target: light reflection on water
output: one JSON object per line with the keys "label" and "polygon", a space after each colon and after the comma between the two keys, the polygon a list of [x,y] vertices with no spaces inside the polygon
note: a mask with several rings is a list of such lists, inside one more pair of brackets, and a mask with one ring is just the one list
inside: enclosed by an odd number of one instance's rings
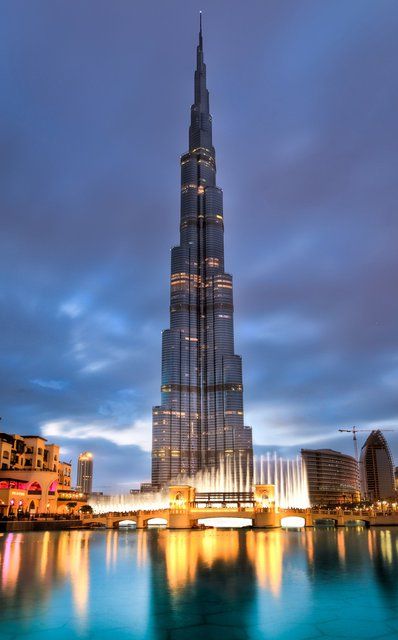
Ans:
{"label": "light reflection on water", "polygon": [[50,639],[101,638],[107,636],[129,640],[180,640],[227,635],[230,639],[252,638],[359,637],[398,636],[398,529],[364,529],[353,527],[349,529],[321,529],[298,531],[264,530],[144,531],[124,530],[0,534],[0,638]]}

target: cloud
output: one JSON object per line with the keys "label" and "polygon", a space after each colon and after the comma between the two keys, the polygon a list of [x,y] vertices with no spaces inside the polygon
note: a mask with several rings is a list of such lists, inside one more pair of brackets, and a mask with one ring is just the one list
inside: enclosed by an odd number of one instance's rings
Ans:
{"label": "cloud", "polygon": [[72,300],[61,304],[60,309],[60,313],[65,315],[72,319],[79,317],[83,311],[83,305],[77,301]]}
{"label": "cloud", "polygon": [[[116,487],[150,477],[151,408],[160,397],[161,330],[168,327],[170,248],[179,238],[179,155],[186,150],[193,78],[196,2],[189,0],[185,13],[178,2],[134,5],[123,3],[118,11],[104,5],[92,21],[94,1],[75,7],[46,4],[41,11],[9,2],[0,25],[1,59],[13,61],[2,68],[1,145],[2,234],[0,239],[1,307],[0,399],[5,431],[39,433],[43,427],[75,459],[83,447],[96,450],[96,486]],[[230,13],[228,0],[221,0],[208,8],[205,48],[217,160],[217,182],[224,192],[226,270],[234,275],[235,346],[243,358],[245,419],[252,426],[258,451],[271,447],[292,454],[302,446],[335,446],[352,453],[352,441],[337,432],[338,426],[398,424],[396,393],[398,289],[396,144],[398,85],[393,81],[398,50],[398,11],[389,3],[362,0],[360,14],[354,4],[301,2],[267,3],[257,0]],[[398,457],[398,434],[387,432],[394,452]],[[168,38],[164,34],[164,20],[169,24]]]}
{"label": "cloud", "polygon": [[42,388],[47,389],[59,391],[65,389],[68,385],[69,384],[65,381],[61,380],[49,380],[37,379],[33,379],[29,382]]}
{"label": "cloud", "polygon": [[58,420],[45,422],[40,425],[42,436],[56,440],[84,440],[99,439],[106,440],[119,446],[135,445],[145,451],[151,451],[150,425],[142,420],[135,421],[132,425],[124,426],[117,425],[111,426],[106,420],[93,422],[89,424],[82,423],[76,420],[66,419],[60,419]]}

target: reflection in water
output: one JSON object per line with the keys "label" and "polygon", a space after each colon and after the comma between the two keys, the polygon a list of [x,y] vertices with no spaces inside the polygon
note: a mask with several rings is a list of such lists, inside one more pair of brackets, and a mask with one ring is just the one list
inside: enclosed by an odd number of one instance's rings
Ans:
{"label": "reflection in water", "polygon": [[16,588],[19,574],[21,553],[20,546],[22,539],[22,534],[7,534],[5,542],[2,561],[2,589],[6,590],[11,595],[14,593]]}
{"label": "reflection in water", "polygon": [[[248,558],[246,546],[246,531],[232,530],[176,531],[162,530],[149,539],[149,557],[151,561],[151,618],[154,624],[153,630],[156,638],[162,637],[165,612],[167,612],[168,628],[180,628],[182,623],[181,616],[187,625],[203,624],[206,616],[222,610],[224,606],[231,607],[239,603],[239,619],[243,622],[249,618],[255,604],[256,582],[252,563]],[[182,631],[178,638],[188,638],[190,634],[188,628],[185,636]]]}
{"label": "reflection in water", "polygon": [[279,531],[271,531],[267,532],[261,531],[256,532],[249,531],[246,538],[247,550],[247,554],[255,569],[258,582],[261,587],[270,590],[274,596],[278,596],[281,590],[283,562],[282,564],[283,552],[283,544],[287,539],[281,535]]}
{"label": "reflection in water", "polygon": [[398,583],[397,579],[398,571],[398,537],[395,529],[387,529],[379,530],[371,529],[367,531],[368,537],[368,547],[376,578],[385,598],[392,604],[397,605],[398,589]]}
{"label": "reflection in water", "polygon": [[140,567],[144,566],[147,562],[147,555],[148,551],[147,544],[148,539],[145,531],[141,529],[137,531],[137,563]]}
{"label": "reflection in water", "polygon": [[[75,612],[80,620],[84,619],[87,611],[89,588],[89,540],[90,532],[84,531],[75,531],[72,533],[68,532],[54,533],[47,532],[36,534],[10,533],[5,536],[5,540],[1,549],[1,566],[2,605],[4,609],[14,604],[13,595],[18,599],[18,606],[23,610],[35,607],[37,602],[41,603],[51,598],[51,591],[56,584],[65,579],[69,579],[73,596],[73,603]],[[30,585],[29,593],[22,589],[25,583]]]}
{"label": "reflection in water", "polygon": [[227,564],[235,561],[239,552],[239,531],[230,531],[226,532],[211,530],[201,532],[180,530],[182,531],[159,531],[159,547],[163,551],[165,559],[168,584],[172,590],[180,589],[195,579],[198,566],[202,565],[210,569],[216,561],[220,561]]}
{"label": "reflection in water", "polygon": [[[277,530],[133,531],[86,531],[7,534],[0,537],[0,626],[2,634],[9,617],[12,622],[9,635],[30,634],[31,625],[41,629],[51,623],[53,629],[63,626],[69,640],[101,636],[105,627],[109,637],[117,637],[117,629],[126,628],[130,640],[163,640],[166,629],[190,627],[200,624],[223,624],[246,629],[249,637],[256,625],[261,629],[256,637],[272,637],[279,640],[294,636],[294,625],[303,623],[310,637],[316,616],[331,605],[335,616],[365,624],[359,619],[377,606],[377,615],[390,619],[397,606],[398,590],[398,529],[366,529],[353,527],[348,529],[307,530],[295,533]],[[190,637],[189,629],[185,635],[181,630],[180,638]]]}
{"label": "reflection in water", "polygon": [[194,579],[196,571],[196,565],[198,557],[197,540],[193,538],[191,532],[187,533],[183,531],[178,531],[174,532],[167,532],[165,536],[160,536],[160,548],[164,551],[166,562],[166,571],[168,583],[172,590],[177,589],[183,586],[188,582]]}
{"label": "reflection in water", "polygon": [[90,533],[86,531],[82,532],[79,531],[70,538],[70,551],[69,555],[70,571],[70,579],[72,588],[74,608],[80,622],[84,623],[86,619],[89,594],[89,539]]}
{"label": "reflection in water", "polygon": [[385,530],[380,532],[380,544],[381,552],[383,559],[387,565],[391,565],[393,561],[393,554],[391,538],[391,530]]}
{"label": "reflection in water", "polygon": [[216,530],[212,530],[208,531],[204,531],[201,537],[201,559],[210,570],[216,561],[220,561],[227,564],[236,562],[239,551],[239,532],[234,530],[226,532],[219,532]]}
{"label": "reflection in water", "polygon": [[305,537],[305,545],[307,552],[307,557],[309,565],[309,567],[312,567],[314,560],[314,540],[313,529],[306,529],[304,533]]}
{"label": "reflection in water", "polygon": [[339,528],[337,531],[337,546],[339,559],[342,565],[346,564],[345,563],[346,557],[345,536],[345,532],[343,528]]}
{"label": "reflection in water", "polygon": [[50,532],[46,531],[43,535],[42,545],[41,552],[40,569],[40,573],[41,577],[45,576],[46,571],[47,567],[48,554],[48,550],[50,538]]}
{"label": "reflection in water", "polygon": [[119,534],[117,530],[107,530],[106,534],[106,566],[108,570],[115,566],[117,562],[118,550],[118,536]]}
{"label": "reflection in water", "polygon": [[166,567],[166,574],[170,590],[177,590],[195,581],[197,572],[201,567],[212,568],[215,563],[223,563],[231,566],[237,563],[240,550],[240,543],[245,544],[245,551],[260,586],[269,589],[276,597],[279,593],[282,580],[282,568],[283,544],[288,544],[288,538],[284,538],[279,531],[249,531],[242,534],[236,530],[223,531],[211,530],[202,532],[170,531],[159,532],[159,547],[164,552]]}

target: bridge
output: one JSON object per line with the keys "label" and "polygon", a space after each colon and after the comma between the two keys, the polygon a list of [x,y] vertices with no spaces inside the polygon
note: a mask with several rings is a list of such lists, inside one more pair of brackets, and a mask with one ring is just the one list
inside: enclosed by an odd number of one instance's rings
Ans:
{"label": "bridge", "polygon": [[251,521],[254,528],[277,528],[283,526],[285,518],[302,518],[300,526],[311,527],[324,521],[335,526],[345,526],[349,523],[361,523],[367,526],[387,526],[398,525],[398,512],[390,513],[376,512],[372,510],[346,510],[340,509],[326,510],[304,509],[280,509],[275,505],[273,485],[256,485],[253,492],[197,492],[193,487],[186,485],[176,485],[169,488],[169,506],[157,509],[142,509],[123,513],[115,512],[99,514],[83,514],[82,519],[84,525],[103,526],[110,528],[118,527],[121,521],[133,521],[139,529],[147,528],[152,519],[162,519],[169,529],[188,529],[197,528],[200,520],[215,518],[239,518]]}

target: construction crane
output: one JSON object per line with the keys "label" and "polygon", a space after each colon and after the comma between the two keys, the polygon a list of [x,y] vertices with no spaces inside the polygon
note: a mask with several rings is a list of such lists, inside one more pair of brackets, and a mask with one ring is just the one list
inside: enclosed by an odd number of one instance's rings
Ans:
{"label": "construction crane", "polygon": [[355,458],[358,462],[359,460],[358,446],[357,435],[355,435],[359,432],[371,432],[376,430],[383,431],[396,431],[396,429],[358,429],[355,425],[354,427],[347,429],[343,429],[345,428],[338,429],[339,432],[346,432],[351,433],[353,434],[353,438],[355,455]]}

